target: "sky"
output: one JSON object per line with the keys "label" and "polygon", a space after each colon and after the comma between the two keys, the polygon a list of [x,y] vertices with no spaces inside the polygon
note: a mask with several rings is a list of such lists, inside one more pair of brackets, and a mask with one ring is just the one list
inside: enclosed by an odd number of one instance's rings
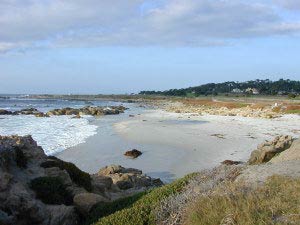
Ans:
{"label": "sky", "polygon": [[131,0],[127,1],[121,0],[0,0],[0,93],[96,94],[113,94],[136,93],[142,90],[162,90],[194,86],[210,82],[239,81],[258,79],[267,79],[276,80],[282,78],[287,79],[300,80],[300,0],[294,0]]}

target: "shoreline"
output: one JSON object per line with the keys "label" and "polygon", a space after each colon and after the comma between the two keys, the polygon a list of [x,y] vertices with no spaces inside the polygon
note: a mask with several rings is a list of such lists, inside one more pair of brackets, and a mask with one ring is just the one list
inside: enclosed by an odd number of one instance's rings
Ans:
{"label": "shoreline", "polygon": [[[234,116],[215,116],[209,115],[201,116],[193,114],[179,113],[172,113],[154,109],[148,110],[143,109],[142,113],[140,112],[129,112],[121,118],[120,117],[102,118],[94,121],[98,126],[97,134],[87,139],[86,142],[71,148],[65,150],[57,155],[61,159],[70,161],[76,164],[81,169],[94,174],[101,167],[112,164],[118,164],[127,167],[137,168],[143,170],[147,175],[160,178],[167,183],[175,179],[183,176],[189,173],[206,169],[210,169],[227,159],[242,161],[246,161],[249,157],[251,152],[257,145],[266,140],[281,134],[289,134],[295,137],[299,137],[300,132],[299,128],[300,122],[300,117],[295,115],[287,115],[275,119],[249,118]],[[132,160],[123,156],[124,152],[134,148],[138,149],[143,152],[143,155],[136,159]],[[135,113],[134,117],[129,118],[128,113]]]}

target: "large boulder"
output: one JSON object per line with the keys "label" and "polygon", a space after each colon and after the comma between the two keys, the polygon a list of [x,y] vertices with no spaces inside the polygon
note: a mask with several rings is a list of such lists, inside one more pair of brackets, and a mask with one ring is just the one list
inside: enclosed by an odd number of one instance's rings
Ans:
{"label": "large boulder", "polygon": [[104,202],[108,202],[108,199],[100,195],[92,193],[80,193],[82,194],[75,195],[73,199],[74,204],[75,206],[82,215],[87,216],[90,211],[92,208],[92,207],[101,202],[106,203]]}
{"label": "large boulder", "polygon": [[293,141],[293,137],[286,135],[282,136],[277,136],[274,140],[270,141],[267,141],[258,146],[258,148],[252,152],[250,158],[248,162],[251,165],[264,163],[269,161],[276,155],[282,152],[290,147]]}

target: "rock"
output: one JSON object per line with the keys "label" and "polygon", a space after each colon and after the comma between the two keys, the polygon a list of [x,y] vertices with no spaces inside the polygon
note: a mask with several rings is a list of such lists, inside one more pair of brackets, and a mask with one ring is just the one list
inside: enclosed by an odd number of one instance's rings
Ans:
{"label": "rock", "polygon": [[41,112],[34,114],[36,118],[37,117],[48,117],[50,116]]}
{"label": "rock", "polygon": [[1,210],[0,211],[0,224],[3,225],[12,225],[13,223],[13,217],[8,215],[7,213]]}
{"label": "rock", "polygon": [[92,208],[95,205],[101,202],[108,202],[108,199],[107,199],[100,195],[92,193],[84,193],[74,196],[73,201],[75,206],[79,211],[82,215],[87,216],[89,212]]}
{"label": "rock", "polygon": [[0,136],[0,224],[41,224],[54,225],[58,224],[69,225],[78,224],[80,220],[80,216],[87,216],[88,213],[95,204],[133,195],[134,194],[163,184],[159,179],[153,179],[143,174],[141,170],[130,168],[125,168],[119,165],[114,165],[108,166],[100,170],[97,174],[91,175],[82,171],[73,164],[59,159],[53,156],[46,156],[42,148],[29,136],[10,136],[8,137]]}
{"label": "rock", "polygon": [[107,175],[118,173],[122,171],[122,169],[123,169],[125,168],[119,165],[109,165],[111,166],[107,166],[99,170],[97,174],[101,176],[101,175],[104,176],[109,176]]}
{"label": "rock", "polygon": [[79,220],[78,216],[75,210],[75,207],[71,206],[59,205],[49,205],[51,206],[47,206],[46,210],[48,211],[49,215],[49,223],[46,224],[53,225],[73,225],[78,224],[78,220]]}
{"label": "rock", "polygon": [[274,140],[270,141],[267,141],[258,146],[258,148],[252,152],[250,158],[248,162],[251,165],[264,163],[269,161],[277,154],[282,152],[290,147],[294,139],[290,136],[286,135],[284,136],[277,136]]}
{"label": "rock", "polygon": [[0,109],[0,115],[12,115],[13,113],[13,112],[6,110]]}
{"label": "rock", "polygon": [[123,190],[127,190],[133,188],[137,189],[142,188],[153,187],[162,185],[162,183],[160,179],[153,179],[143,174],[141,170],[136,169],[132,168],[125,168],[119,165],[111,165],[101,169],[100,169],[96,176],[106,176],[111,178],[114,185],[119,189]]}
{"label": "rock", "polygon": [[125,152],[125,154],[124,155],[132,158],[136,158],[140,156],[141,154],[142,156],[142,152],[138,151],[140,150],[135,149]]}
{"label": "rock", "polygon": [[129,115],[129,117],[136,117],[133,115]]}
{"label": "rock", "polygon": [[131,180],[131,176],[128,174],[115,174],[111,175],[111,176],[113,183],[117,185],[117,187],[121,189],[122,190],[126,190],[134,187],[133,181]]}
{"label": "rock", "polygon": [[226,161],[221,162],[221,164],[226,165],[238,165],[243,163],[240,161],[224,160]]}
{"label": "rock", "polygon": [[102,176],[96,175],[92,175],[92,186],[93,192],[97,193],[101,193],[102,194],[106,191],[110,189],[111,189],[113,182],[111,177]]}
{"label": "rock", "polygon": [[300,139],[296,139],[298,140],[294,140],[291,146],[291,147],[277,155],[270,160],[270,162],[275,163],[285,161],[296,160],[300,160]]}
{"label": "rock", "polygon": [[72,181],[67,171],[61,169],[57,167],[53,167],[51,168],[45,168],[45,172],[47,176],[52,177],[60,177],[64,184],[68,186],[72,185]]}
{"label": "rock", "polygon": [[13,176],[10,174],[6,172],[2,172],[1,174],[0,172],[0,191],[3,191],[7,189],[10,182]]}
{"label": "rock", "polygon": [[78,119],[82,118],[79,114],[73,117],[71,118],[74,119]]}

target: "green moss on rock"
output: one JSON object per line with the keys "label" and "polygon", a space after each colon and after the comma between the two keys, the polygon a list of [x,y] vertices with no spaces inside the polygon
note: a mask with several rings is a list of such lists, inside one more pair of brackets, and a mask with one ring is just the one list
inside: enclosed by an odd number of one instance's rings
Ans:
{"label": "green moss on rock", "polygon": [[47,161],[46,161],[41,164],[41,167],[46,168],[59,167],[59,168],[67,171],[72,181],[78,185],[79,186],[84,187],[87,191],[91,191],[92,189],[91,179],[90,174],[87,173],[80,170],[77,166],[72,163],[63,161],[53,156],[50,157],[47,158],[52,159]]}
{"label": "green moss on rock", "polygon": [[67,190],[62,180],[58,177],[38,177],[40,178],[33,179],[30,184],[31,190],[32,188],[35,192],[38,199],[39,199],[46,204],[50,204],[61,205],[59,204],[71,205],[73,201],[71,195]]}

